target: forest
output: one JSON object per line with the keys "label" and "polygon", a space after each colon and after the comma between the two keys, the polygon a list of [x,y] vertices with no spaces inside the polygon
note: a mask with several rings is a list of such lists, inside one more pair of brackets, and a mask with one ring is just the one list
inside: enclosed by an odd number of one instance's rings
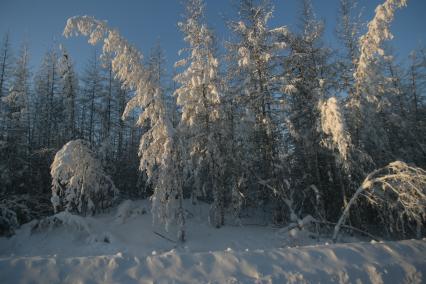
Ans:
{"label": "forest", "polygon": [[[225,212],[230,212],[236,219],[244,209],[263,208],[273,224],[283,224],[309,214],[320,220],[336,220],[369,173],[381,169],[371,178],[372,184],[350,217],[352,225],[366,228],[380,220],[384,226],[377,233],[393,233],[400,237],[414,236],[417,225],[424,226],[426,143],[426,113],[424,97],[426,74],[425,48],[413,51],[405,64],[399,64],[386,40],[391,39],[390,24],[395,10],[404,6],[406,1],[387,1],[378,8],[364,35],[363,24],[358,21],[355,1],[341,1],[337,35],[346,48],[342,57],[333,56],[333,51],[322,43],[323,23],[316,18],[310,1],[303,1],[300,17],[301,31],[291,31],[284,27],[268,27],[268,20],[272,17],[273,7],[266,1],[240,1],[239,19],[228,22],[234,38],[225,45],[226,54],[219,54],[214,34],[205,23],[202,0],[187,2],[185,15],[178,26],[187,45],[181,52],[183,58],[175,64],[174,84],[165,84],[165,60],[160,43],[152,48],[152,52],[145,60],[135,47],[102,21],[86,16],[69,19],[63,35],[68,36],[78,33],[88,36],[91,44],[102,42],[102,54],[94,52],[82,75],[75,72],[72,59],[63,45],[47,51],[39,69],[31,75],[28,68],[29,52],[25,44],[17,52],[11,48],[8,33],[1,42],[0,75],[1,109],[1,190],[3,215],[26,204],[25,212],[16,212],[18,224],[52,212],[51,195],[58,197],[59,207],[80,214],[93,214],[106,208],[118,197],[145,198],[151,196],[161,222],[178,221],[181,199],[211,203],[211,223],[218,227],[225,224]],[[389,182],[381,182],[377,175],[394,175]],[[407,190],[412,200],[399,200]],[[88,202],[95,203],[89,212],[86,208]],[[85,166],[96,173],[83,172]],[[13,230],[14,223],[2,230]]]}
{"label": "forest", "polygon": [[274,13],[273,3],[267,0],[235,0],[236,16],[225,23],[232,36],[223,43],[208,25],[205,16],[206,0],[185,0],[183,6],[184,13],[177,25],[185,44],[173,69],[169,71],[160,40],[146,56],[119,32],[120,27],[109,26],[106,21],[89,16],[75,16],[65,21],[63,35],[71,42],[75,36],[87,37],[88,44],[97,46],[81,72],[77,72],[74,60],[64,44],[50,47],[36,71],[30,72],[28,44],[15,49],[10,42],[10,34],[4,34],[0,48],[0,234],[9,238],[19,231],[20,226],[31,221],[31,232],[82,218],[103,216],[121,203],[143,200],[153,223],[165,229],[159,236],[181,244],[192,238],[188,219],[192,218],[194,206],[206,207],[205,220],[215,233],[229,226],[244,226],[249,219],[257,225],[279,228],[280,232],[292,232],[296,228],[338,242],[348,236],[378,240],[422,239],[426,233],[426,47],[419,47],[406,58],[399,58],[392,44],[392,21],[396,12],[407,5],[407,0],[387,0],[377,6],[374,16],[365,24],[359,16],[362,10],[355,0],[340,0],[335,36],[343,48],[337,51],[324,42],[324,22],[317,17],[310,0],[300,0],[298,29],[288,29],[284,18],[281,26],[271,26],[270,21]]}

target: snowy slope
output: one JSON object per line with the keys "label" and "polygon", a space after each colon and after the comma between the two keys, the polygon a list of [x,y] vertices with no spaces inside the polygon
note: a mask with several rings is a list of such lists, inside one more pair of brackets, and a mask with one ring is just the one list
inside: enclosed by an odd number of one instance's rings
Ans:
{"label": "snowy slope", "polygon": [[0,283],[171,283],[271,283],[357,283],[422,283],[426,274],[426,240],[410,240],[398,242],[374,243],[352,243],[332,245],[317,244],[312,240],[310,246],[286,248],[297,241],[278,236],[276,228],[253,226],[214,228],[205,223],[206,208],[194,207],[190,209],[194,217],[188,219],[187,229],[189,238],[183,247],[152,233],[156,231],[167,234],[151,225],[151,214],[142,214],[141,207],[145,206],[149,213],[148,204],[141,202],[124,204],[119,210],[94,218],[78,218],[70,221],[69,225],[30,234],[31,224],[23,226],[13,238],[0,240]]}

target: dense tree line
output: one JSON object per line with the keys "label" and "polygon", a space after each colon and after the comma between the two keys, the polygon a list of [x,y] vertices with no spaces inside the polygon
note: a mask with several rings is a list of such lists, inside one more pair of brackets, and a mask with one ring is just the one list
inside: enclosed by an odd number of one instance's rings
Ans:
{"label": "dense tree line", "polygon": [[[1,175],[0,186],[2,194],[48,192],[50,188],[49,168],[55,153],[69,140],[82,139],[96,150],[100,163],[122,194],[136,196],[152,195],[154,221],[169,225],[179,223],[178,238],[185,239],[183,198],[211,203],[210,223],[218,228],[226,223],[229,215],[238,220],[242,213],[259,210],[268,222],[280,225],[301,220],[308,214],[321,221],[336,221],[343,212],[353,225],[365,229],[381,220],[389,234],[408,235],[421,231],[425,221],[425,182],[421,168],[426,168],[426,108],[425,104],[426,60],[424,49],[414,50],[402,65],[386,41],[392,38],[389,28],[396,9],[406,5],[404,0],[388,0],[377,7],[375,16],[365,28],[358,19],[359,12],[355,0],[341,0],[336,35],[342,46],[337,52],[323,42],[324,23],[317,19],[310,0],[301,1],[299,29],[291,30],[285,26],[269,27],[269,21],[273,14],[273,7],[269,1],[241,0],[238,7],[238,16],[227,23],[232,35],[221,53],[214,32],[206,25],[203,0],[187,0],[184,18],[177,24],[187,44],[179,53],[183,58],[175,63],[174,84],[168,83],[162,47],[157,46],[145,61],[138,50],[103,22],[87,16],[68,19],[64,35],[80,33],[89,37],[89,43],[103,42],[102,55],[94,53],[83,73],[79,74],[74,70],[73,61],[64,47],[48,51],[35,75],[31,76],[28,66],[28,50],[24,45],[15,59],[7,34],[2,43],[0,58],[0,92],[1,98],[0,161]],[[354,194],[373,187],[367,178],[369,173],[381,168],[387,173],[394,172],[406,180],[375,178],[375,182],[382,182],[382,197],[388,204],[385,217],[376,197],[365,195],[366,202],[359,202],[353,214],[348,214]],[[397,195],[389,198],[387,189],[403,185],[419,199],[409,199],[410,206],[402,202],[401,191],[394,190]],[[406,213],[401,226],[390,226],[393,214],[399,214],[402,207]],[[385,166],[397,159],[402,162]]]}
{"label": "dense tree line", "polygon": [[99,157],[108,174],[112,176],[119,187],[129,195],[143,195],[145,188],[142,175],[138,173],[138,160],[137,155],[138,143],[142,130],[135,126],[135,114],[130,115],[127,120],[122,120],[121,116],[131,95],[129,91],[122,89],[120,84],[115,78],[110,65],[100,59],[95,50],[81,75],[76,72],[72,58],[64,47],[52,47],[45,55],[39,68],[32,75],[29,66],[30,53],[24,44],[16,56],[10,44],[8,33],[2,41],[1,76],[1,99],[0,166],[1,170],[0,189],[2,196],[13,194],[50,195],[51,189],[50,165],[56,152],[69,141],[75,139],[83,139],[88,141],[92,147],[97,148]]}

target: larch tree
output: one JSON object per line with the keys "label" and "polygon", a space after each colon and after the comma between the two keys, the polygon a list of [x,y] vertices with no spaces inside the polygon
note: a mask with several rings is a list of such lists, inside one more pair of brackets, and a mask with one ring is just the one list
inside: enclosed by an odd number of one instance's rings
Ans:
{"label": "larch tree", "polygon": [[[410,64],[405,75],[405,83],[407,115],[406,119],[410,130],[416,135],[415,139],[417,143],[417,147],[421,147],[423,151],[426,149],[426,114],[425,110],[426,100],[424,93],[426,89],[426,59],[425,48],[413,51],[410,55]],[[426,165],[425,155],[417,155],[415,160],[418,165],[425,167]]]}
{"label": "larch tree", "polygon": [[3,37],[2,39],[0,53],[0,98],[7,92],[8,86],[6,82],[7,82],[11,75],[10,73],[12,66],[12,61],[13,57],[12,52],[10,40],[10,35],[8,31]]}
{"label": "larch tree", "polygon": [[37,135],[36,139],[39,146],[50,148],[58,148],[63,145],[63,128],[60,128],[63,119],[62,96],[60,90],[60,77],[58,52],[54,49],[50,49],[45,55],[41,65],[35,76],[35,107],[37,110],[34,120]]}
{"label": "larch tree", "polygon": [[389,142],[389,138],[383,127],[384,119],[379,115],[381,106],[383,107],[382,100],[386,87],[386,77],[380,68],[385,52],[383,45],[384,42],[393,38],[390,28],[390,24],[393,19],[396,9],[406,6],[406,0],[387,0],[382,4],[377,6],[374,18],[368,23],[368,31],[359,38],[359,56],[354,74],[355,82],[355,92],[350,103],[352,111],[360,114],[361,120],[355,127],[355,133],[359,133],[354,138],[356,145],[361,144],[355,141],[358,139],[362,142],[362,147],[366,152],[372,156],[376,163],[385,165],[387,153],[391,152]]}
{"label": "larch tree", "polygon": [[13,186],[8,191],[19,191],[20,188],[27,184],[28,166],[30,147],[30,84],[29,55],[27,46],[23,45],[19,54],[14,68],[12,73],[11,84],[8,94],[2,98],[5,116],[4,121],[6,128],[5,135],[5,148],[2,148],[2,155],[7,164],[4,174],[8,176],[1,179],[10,182],[9,186]]}
{"label": "larch tree", "polygon": [[336,35],[338,39],[343,46],[343,53],[338,60],[338,71],[337,75],[340,76],[338,90],[348,95],[344,98],[345,106],[344,110],[347,121],[349,130],[352,136],[355,147],[359,147],[359,129],[359,125],[361,121],[361,114],[357,111],[353,111],[354,96],[356,96],[355,87],[355,81],[354,74],[357,64],[359,56],[359,39],[362,26],[358,4],[357,0],[340,0],[338,18],[338,25],[336,29]]}
{"label": "larch tree", "polygon": [[422,121],[421,107],[424,103],[425,99],[423,93],[426,88],[426,48],[416,50],[410,53],[410,64],[409,69],[407,73],[408,81],[408,94],[410,98],[409,108],[409,112],[411,113],[410,119],[414,125],[414,127],[416,130],[420,129],[422,125],[421,121]]}
{"label": "larch tree", "polygon": [[61,77],[62,96],[64,97],[65,119],[65,126],[69,132],[66,135],[66,140],[74,140],[77,136],[77,126],[76,128],[77,112],[76,105],[78,90],[78,80],[77,75],[74,69],[74,65],[71,59],[69,54],[64,46],[60,46],[61,53],[59,69]]}
{"label": "larch tree", "polygon": [[359,44],[358,40],[360,35],[362,25],[361,22],[359,9],[357,0],[340,0],[338,16],[338,24],[336,30],[336,35],[343,47],[343,52],[338,61],[340,68],[338,75],[342,78],[339,89],[347,93],[349,98],[354,95],[354,78],[353,76],[359,56]]}
{"label": "larch tree", "polygon": [[239,117],[229,116],[235,124],[232,128],[234,145],[238,145],[246,152],[242,154],[241,170],[236,173],[238,177],[234,180],[237,186],[233,188],[242,188],[232,196],[243,195],[248,203],[266,202],[272,194],[265,183],[276,185],[282,182],[277,171],[280,167],[279,152],[281,138],[279,108],[279,102],[277,94],[281,94],[279,74],[277,70],[282,53],[286,46],[283,38],[288,32],[286,27],[269,28],[268,23],[272,16],[273,8],[269,1],[262,1],[244,0],[239,3],[238,20],[228,23],[235,39],[227,44],[229,55],[229,74],[234,77],[229,80],[231,97],[226,100],[231,103],[230,112],[239,113]]}
{"label": "larch tree", "polygon": [[210,219],[211,224],[218,227],[224,224],[225,191],[223,186],[220,182],[223,177],[221,152],[219,148],[221,137],[219,123],[221,112],[220,108],[221,104],[219,81],[219,63],[215,53],[215,45],[213,33],[204,22],[204,3],[200,0],[188,0],[186,4],[186,13],[184,21],[178,23],[188,47],[181,50],[189,55],[175,64],[175,67],[186,66],[185,70],[178,74],[174,78],[179,85],[175,93],[178,106],[182,107],[182,116],[178,127],[183,138],[187,143],[187,152],[190,156],[182,158],[189,161],[187,169],[193,178],[194,196],[199,197],[213,198],[212,209]]}
{"label": "larch tree", "polygon": [[99,107],[100,103],[99,101],[103,94],[104,90],[104,78],[102,75],[102,67],[97,50],[94,50],[92,55],[86,67],[82,77],[83,85],[83,97],[81,98],[83,106],[81,113],[81,126],[83,137],[87,139],[90,143],[95,144],[100,143],[100,137],[97,137],[100,119]]}
{"label": "larch tree", "polygon": [[[283,58],[283,83],[282,88],[284,103],[285,121],[289,136],[289,144],[293,146],[290,155],[290,161],[293,166],[289,182],[296,191],[297,198],[302,203],[304,195],[314,195],[331,198],[323,202],[336,202],[337,192],[326,192],[331,188],[340,187],[344,196],[340,167],[335,161],[335,157],[345,159],[348,134],[345,134],[345,125],[339,101],[333,96],[335,85],[330,58],[331,49],[324,47],[322,40],[324,24],[316,18],[311,1],[305,0],[301,4],[301,10],[299,24],[299,31],[290,33],[284,37],[290,52]],[[329,214],[335,212],[325,212]],[[317,212],[308,212],[312,214]]]}
{"label": "larch tree", "polygon": [[106,84],[106,89],[104,93],[102,107],[102,131],[101,140],[110,143],[109,139],[111,134],[112,123],[112,119],[111,117],[112,113],[112,109],[114,101],[113,93],[114,87],[114,76],[111,64],[108,60],[104,65]]}
{"label": "larch tree", "polygon": [[89,37],[89,43],[94,44],[103,40],[103,53],[112,54],[111,62],[113,71],[122,83],[123,87],[135,90],[135,95],[127,104],[123,116],[129,115],[134,109],[141,109],[137,123],[142,126],[145,122],[149,123],[150,129],[143,134],[140,143],[140,169],[146,172],[149,178],[156,180],[153,198],[153,211],[154,221],[158,221],[166,225],[166,230],[172,224],[177,224],[177,236],[180,241],[185,241],[185,219],[183,205],[183,190],[180,177],[181,173],[179,165],[180,160],[179,141],[167,115],[162,94],[157,86],[148,80],[150,72],[141,64],[142,56],[140,52],[119,34],[117,30],[110,29],[105,22],[86,16],[69,18],[64,31],[64,36],[70,36],[74,34],[81,34]]}
{"label": "larch tree", "polygon": [[2,102],[3,97],[7,95],[9,89],[9,85],[12,74],[13,66],[13,56],[10,41],[10,37],[9,33],[6,33],[3,38],[1,43],[0,50],[0,124],[1,122],[0,131],[0,135],[4,134],[4,117],[3,100]]}

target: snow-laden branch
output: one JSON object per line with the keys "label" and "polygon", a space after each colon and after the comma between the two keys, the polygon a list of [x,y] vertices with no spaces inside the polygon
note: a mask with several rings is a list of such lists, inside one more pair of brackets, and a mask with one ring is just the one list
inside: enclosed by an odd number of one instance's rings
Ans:
{"label": "snow-laden branch", "polygon": [[144,90],[146,81],[145,79],[146,73],[141,63],[142,55],[136,48],[120,35],[118,31],[108,27],[105,21],[98,20],[93,17],[87,16],[75,16],[67,20],[67,23],[63,33],[65,37],[76,36],[81,34],[89,38],[88,42],[93,45],[103,41],[103,46],[102,50],[104,55],[112,53],[114,55],[111,59],[112,64],[112,68],[117,77],[121,80],[124,86],[140,92]]}
{"label": "snow-laden branch", "polygon": [[155,176],[154,167],[169,159],[163,155],[169,155],[171,150],[171,138],[173,135],[173,128],[167,116],[163,98],[157,87],[149,79],[149,73],[144,67],[141,62],[143,57],[141,53],[115,30],[108,27],[105,21],[101,21],[89,16],[78,16],[68,19],[63,33],[67,37],[80,34],[89,37],[89,43],[93,45],[102,41],[103,43],[103,56],[109,55],[112,65],[112,70],[122,83],[123,87],[133,89],[137,93],[127,104],[123,114],[123,118],[127,117],[134,109],[140,109],[144,111],[139,114],[138,125],[142,125],[146,122],[150,122],[151,128],[142,136],[138,154],[141,156],[140,170],[146,170],[149,178]]}
{"label": "snow-laden branch", "polygon": [[323,132],[331,138],[323,139],[323,143],[329,148],[333,149],[337,149],[339,153],[340,159],[343,162],[348,159],[349,151],[351,144],[350,136],[347,131],[346,128],[343,115],[339,103],[335,97],[331,97],[326,101],[321,101],[319,106],[321,115],[321,127]]}
{"label": "snow-laden branch", "polygon": [[382,4],[377,6],[374,19],[368,23],[368,30],[366,34],[360,37],[359,41],[360,47],[360,53],[357,68],[354,74],[358,91],[361,86],[369,81],[370,77],[375,77],[374,68],[370,68],[373,63],[376,55],[384,56],[384,51],[382,45],[384,41],[392,39],[393,35],[390,31],[390,25],[394,17],[394,14],[397,9],[406,6],[408,0],[387,0]]}
{"label": "snow-laden branch", "polygon": [[[404,231],[404,223],[409,222],[415,222],[418,226],[426,220],[426,171],[420,168],[410,166],[403,162],[399,161],[395,161],[384,167],[370,173],[365,179],[346,206],[339,220],[334,229],[333,240],[336,241],[341,227],[345,221],[352,206],[362,193],[365,197],[369,204],[377,208],[382,215],[382,218],[387,218],[384,223],[392,230],[394,226],[397,231],[400,227]],[[393,216],[397,216],[397,220],[393,220]]]}

